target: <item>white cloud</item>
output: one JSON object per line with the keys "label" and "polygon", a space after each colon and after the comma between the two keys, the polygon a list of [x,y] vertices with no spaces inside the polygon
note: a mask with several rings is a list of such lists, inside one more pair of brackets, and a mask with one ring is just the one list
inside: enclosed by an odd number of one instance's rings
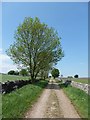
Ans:
{"label": "white cloud", "polygon": [[0,53],[0,59],[2,60],[2,64],[4,62],[8,62],[10,59],[6,54]]}
{"label": "white cloud", "polygon": [[17,70],[17,67],[15,65],[11,64],[4,64],[6,63],[2,64],[2,66],[0,70],[0,73],[6,73],[11,70]]}
{"label": "white cloud", "polygon": [[13,64],[10,58],[10,57],[5,54],[2,53],[2,49],[0,49],[0,73],[6,73],[10,70],[12,69],[13,70],[17,70],[17,66]]}

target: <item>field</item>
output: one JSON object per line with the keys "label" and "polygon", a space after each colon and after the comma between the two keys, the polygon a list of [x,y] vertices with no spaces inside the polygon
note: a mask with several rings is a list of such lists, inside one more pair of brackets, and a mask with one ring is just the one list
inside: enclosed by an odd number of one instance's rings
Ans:
{"label": "field", "polygon": [[80,83],[90,84],[89,79],[87,78],[63,78],[63,80],[68,80],[66,79],[71,80],[72,80],[76,82],[82,82]]}
{"label": "field", "polygon": [[74,79],[74,81],[83,83],[88,84],[89,84],[88,79],[89,78],[78,78]]}
{"label": "field", "polygon": [[30,79],[29,76],[22,76],[12,75],[0,74],[0,82],[10,81],[19,80],[26,80]]}
{"label": "field", "polygon": [[33,84],[27,85],[19,89],[17,89],[17,90],[5,95],[2,95],[2,108],[3,118],[22,118],[27,110],[29,109],[27,108],[30,108],[34,102],[35,102],[42,92],[42,91],[47,84],[48,82],[46,79],[45,81],[41,81],[37,83]]}
{"label": "field", "polygon": [[[63,89],[66,94],[70,99],[73,104],[81,117],[84,118],[88,118],[88,95],[86,93],[79,89],[69,86],[65,88],[63,88]],[[89,95],[89,97],[90,97],[90,96]]]}

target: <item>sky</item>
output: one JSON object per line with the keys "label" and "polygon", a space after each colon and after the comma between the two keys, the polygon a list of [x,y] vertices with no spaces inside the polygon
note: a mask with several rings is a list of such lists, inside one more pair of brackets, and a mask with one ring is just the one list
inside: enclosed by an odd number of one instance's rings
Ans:
{"label": "sky", "polygon": [[[7,3],[3,2],[2,5],[2,45],[0,45],[0,59],[2,59],[2,67],[0,67],[0,72],[6,73],[13,68],[15,71],[17,66],[13,64],[14,63],[10,60],[9,56],[7,56],[5,51],[8,49],[11,44],[15,41],[14,36],[14,34],[19,24],[22,23],[25,17],[33,17],[31,18],[37,17],[41,20],[40,21],[45,23],[48,24],[49,27],[54,27],[56,31],[57,29],[58,35],[62,38],[61,40],[61,44],[64,51],[65,56],[58,63],[55,67],[59,69],[61,74],[64,76],[73,76],[76,74],[77,74],[81,77],[87,77],[88,75],[88,3],[86,2],[62,2],[56,3],[50,2],[45,3],[35,2],[34,3],[28,2],[16,2],[12,3],[8,2]],[[1,7],[1,3],[0,5]]]}
{"label": "sky", "polygon": [[7,2],[88,2],[90,0],[2,0],[0,1]]}

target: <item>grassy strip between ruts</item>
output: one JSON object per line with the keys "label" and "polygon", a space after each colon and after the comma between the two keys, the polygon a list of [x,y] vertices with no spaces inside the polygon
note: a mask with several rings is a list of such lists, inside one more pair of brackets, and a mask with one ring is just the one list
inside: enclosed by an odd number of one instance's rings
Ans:
{"label": "grassy strip between ruts", "polygon": [[5,95],[2,95],[2,117],[5,118],[22,118],[27,110],[28,110],[37,99],[42,92],[44,87],[46,86],[48,82],[47,80],[42,80],[44,81],[39,81],[38,83],[27,85],[19,89],[17,89],[17,90]]}
{"label": "grassy strip between ruts", "polygon": [[88,97],[90,97],[90,96],[89,96],[83,91],[77,88],[70,86],[63,88],[64,91],[71,101],[75,107],[77,111],[81,117],[82,118],[88,118]]}

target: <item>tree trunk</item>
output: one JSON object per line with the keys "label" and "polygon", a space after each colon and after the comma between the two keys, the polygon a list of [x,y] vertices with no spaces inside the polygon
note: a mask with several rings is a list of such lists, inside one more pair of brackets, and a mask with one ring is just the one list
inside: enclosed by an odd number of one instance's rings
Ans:
{"label": "tree trunk", "polygon": [[39,69],[35,75],[35,80],[39,72]]}
{"label": "tree trunk", "polygon": [[32,83],[35,82],[35,76],[32,75],[31,78]]}

